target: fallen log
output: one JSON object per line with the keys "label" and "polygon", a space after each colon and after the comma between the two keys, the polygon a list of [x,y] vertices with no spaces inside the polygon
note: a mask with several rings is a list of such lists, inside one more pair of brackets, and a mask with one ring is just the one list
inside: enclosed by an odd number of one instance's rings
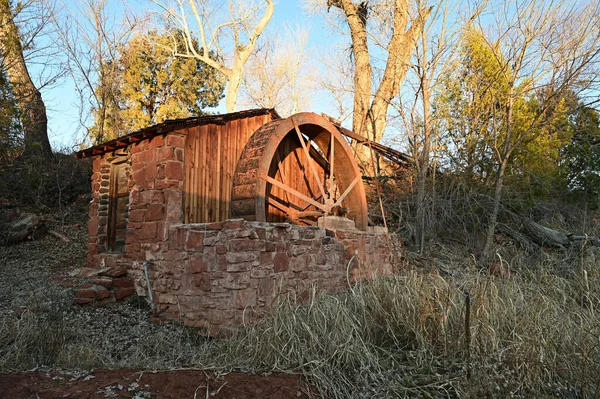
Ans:
{"label": "fallen log", "polygon": [[518,229],[511,228],[509,223],[501,224],[498,225],[498,230],[503,233],[509,236],[529,252],[537,252],[543,247],[550,247],[564,249],[574,244],[584,242],[596,246],[600,246],[600,238],[595,236],[581,235],[576,235],[572,233],[567,233],[552,229],[542,225],[527,218],[512,214],[511,219],[516,222],[511,225],[517,225]]}
{"label": "fallen log", "polygon": [[522,219],[523,233],[532,239],[536,243],[541,246],[548,247],[555,247],[564,249],[565,247],[570,245],[571,241],[568,234],[543,226],[529,219]]}

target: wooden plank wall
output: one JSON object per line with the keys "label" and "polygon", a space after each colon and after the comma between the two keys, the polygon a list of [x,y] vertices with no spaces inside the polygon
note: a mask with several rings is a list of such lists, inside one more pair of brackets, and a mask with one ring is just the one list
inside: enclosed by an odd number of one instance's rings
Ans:
{"label": "wooden plank wall", "polygon": [[254,132],[262,125],[272,120],[271,114],[232,120],[221,125],[217,124],[208,124],[187,129],[184,160],[184,188],[185,194],[184,203],[185,223],[208,223],[228,219],[231,199],[234,173],[240,156],[246,143]]}

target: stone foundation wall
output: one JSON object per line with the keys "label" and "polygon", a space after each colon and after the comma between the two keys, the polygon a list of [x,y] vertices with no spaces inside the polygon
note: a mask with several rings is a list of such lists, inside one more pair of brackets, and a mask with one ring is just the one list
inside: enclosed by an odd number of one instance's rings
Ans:
{"label": "stone foundation wall", "polygon": [[220,223],[179,225],[171,226],[167,245],[161,247],[150,244],[141,244],[141,252],[131,264],[129,273],[132,277],[139,295],[147,295],[147,285],[144,273],[143,260],[148,260],[150,282],[156,307],[166,318],[183,321],[186,325],[204,328],[211,335],[222,333],[230,328],[254,321],[272,308],[277,298],[286,294],[296,295],[301,301],[307,299],[312,291],[339,291],[360,280],[391,274],[397,266],[396,255],[401,244],[396,236],[355,231],[332,231],[317,227],[303,227],[285,223],[271,224],[234,219]]}

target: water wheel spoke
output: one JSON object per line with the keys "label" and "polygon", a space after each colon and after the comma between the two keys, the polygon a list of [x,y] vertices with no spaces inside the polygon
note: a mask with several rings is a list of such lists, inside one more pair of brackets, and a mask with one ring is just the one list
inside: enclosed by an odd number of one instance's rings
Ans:
{"label": "water wheel spoke", "polygon": [[280,188],[285,191],[294,196],[314,206],[319,209],[323,210],[325,213],[327,210],[324,204],[320,203],[313,198],[308,197],[307,195],[303,194],[296,190],[280,182],[265,174],[261,174],[260,178],[273,185]]}
{"label": "water wheel spoke", "polygon": [[324,193],[323,183],[316,169],[314,163],[310,160],[313,160],[313,157],[311,157],[310,152],[308,148],[301,132],[295,120],[292,117],[292,121],[297,135],[301,145],[304,151],[312,173],[319,186],[321,194],[325,197],[325,191]]}
{"label": "water wheel spoke", "polygon": [[309,151],[311,158],[326,172],[324,173],[329,173],[330,168],[330,164],[328,160],[318,151],[313,147],[311,146],[309,147]]}
{"label": "water wheel spoke", "polygon": [[284,204],[274,197],[268,197],[268,203],[282,212],[286,214],[289,219],[295,221],[301,221],[302,218],[313,217],[318,217],[323,216],[324,212],[320,210],[307,211],[305,210],[298,210],[288,206]]}
{"label": "water wheel spoke", "polygon": [[337,200],[333,206],[337,206],[341,205],[342,202],[351,191],[354,187],[359,181],[361,177],[360,176],[356,176],[354,180],[352,182],[346,189],[343,193]]}
{"label": "water wheel spoke", "polygon": [[[316,196],[318,197],[314,197],[315,202],[316,201],[320,201],[322,198],[322,196],[320,195]],[[305,206],[302,210],[302,211],[306,211],[311,205],[312,207],[312,204],[309,204]]]}
{"label": "water wheel spoke", "polygon": [[[287,183],[285,177],[285,170],[283,170],[284,165],[281,159],[281,157],[278,151],[276,151],[277,163],[277,172],[279,175],[280,179],[283,183],[283,184],[287,185]],[[287,202],[289,203],[291,202],[287,191],[284,191],[286,198]]]}
{"label": "water wheel spoke", "polygon": [[[301,178],[305,185],[308,191],[307,193],[310,197],[314,198],[315,196],[314,191],[311,185],[310,177],[306,172],[306,166],[302,160],[301,160],[297,151],[293,151],[293,155],[296,162],[296,167],[302,172],[302,176]],[[288,185],[289,186],[288,184],[284,182],[284,184]]]}

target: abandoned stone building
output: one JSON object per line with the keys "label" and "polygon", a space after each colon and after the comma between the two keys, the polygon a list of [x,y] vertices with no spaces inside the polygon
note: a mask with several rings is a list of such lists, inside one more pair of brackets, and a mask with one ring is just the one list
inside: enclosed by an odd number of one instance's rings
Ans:
{"label": "abandoned stone building", "polygon": [[187,325],[205,328],[211,335],[253,320],[270,309],[275,300],[283,295],[294,295],[305,298],[311,290],[340,290],[362,279],[368,279],[377,274],[391,274],[394,267],[394,252],[399,244],[396,238],[368,225],[367,204],[362,178],[349,143],[351,132],[345,131],[325,117],[310,113],[302,113],[283,119],[272,109],[258,109],[221,115],[169,120],[79,152],[78,157],[93,157],[92,198],[90,207],[88,266],[99,269],[114,268],[125,270],[139,295],[148,296],[156,312],[167,318],[182,321]]}

